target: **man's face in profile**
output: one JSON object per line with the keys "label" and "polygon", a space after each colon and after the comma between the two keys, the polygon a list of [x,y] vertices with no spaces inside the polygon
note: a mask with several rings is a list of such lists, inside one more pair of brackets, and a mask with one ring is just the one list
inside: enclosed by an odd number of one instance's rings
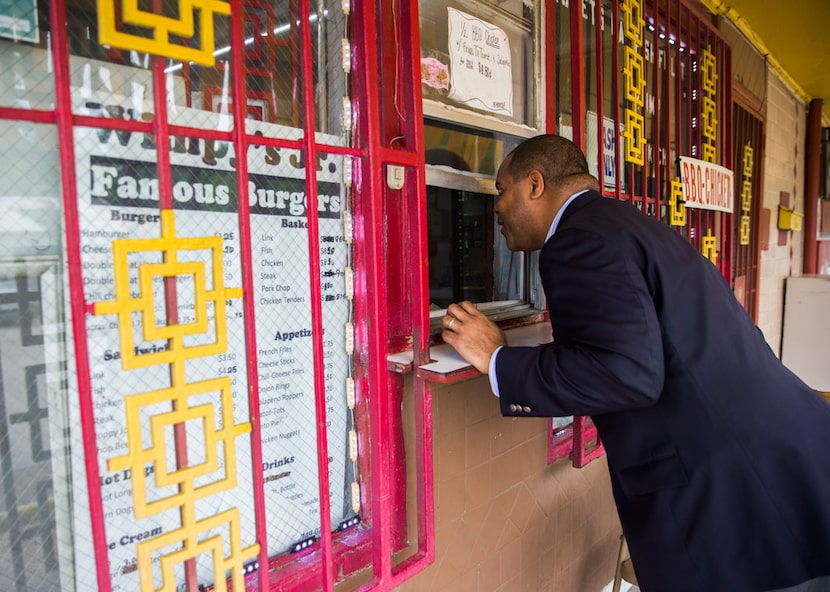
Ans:
{"label": "man's face in profile", "polygon": [[496,187],[498,194],[494,209],[501,232],[509,249],[515,251],[532,251],[540,248],[534,236],[533,230],[538,224],[536,208],[530,196],[534,186],[529,175],[516,180],[508,170],[511,158],[509,154],[498,171],[496,182]]}

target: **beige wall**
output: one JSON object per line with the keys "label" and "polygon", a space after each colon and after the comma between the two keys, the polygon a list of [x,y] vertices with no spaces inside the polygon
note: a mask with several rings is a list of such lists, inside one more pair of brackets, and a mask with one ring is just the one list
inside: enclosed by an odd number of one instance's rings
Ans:
{"label": "beige wall", "polygon": [[621,532],[612,497],[605,458],[597,459],[582,469],[574,469],[568,459],[546,466],[546,420],[538,418],[503,418],[486,378],[482,377],[446,386],[433,386],[436,535],[436,558],[434,564],[397,589],[403,592],[598,592],[613,579]]}
{"label": "beige wall", "polygon": [[804,178],[806,131],[806,106],[782,81],[774,72],[768,71],[766,105],[767,111],[763,207],[770,210],[769,249],[761,252],[758,323],[772,349],[780,355],[780,349],[783,321],[783,309],[785,281],[787,277],[802,275],[803,232],[786,231],[784,244],[779,246],[779,231],[777,227],[777,214],[782,192],[789,193],[790,206],[797,212],[804,213]]}

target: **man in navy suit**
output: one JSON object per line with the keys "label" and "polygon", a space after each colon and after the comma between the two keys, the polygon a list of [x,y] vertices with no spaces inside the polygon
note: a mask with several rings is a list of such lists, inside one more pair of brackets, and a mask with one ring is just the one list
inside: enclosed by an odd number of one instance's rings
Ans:
{"label": "man in navy suit", "polygon": [[521,143],[505,160],[498,171],[495,213],[510,250],[540,251],[539,267],[552,327],[553,344],[535,347],[510,347],[503,332],[467,301],[450,305],[443,320],[443,339],[489,379],[505,416],[591,415],[605,447],[615,501],[640,586],[644,592],[760,592],[800,585],[826,591],[830,577],[830,405],[781,364],[716,267],[670,227],[646,216],[627,203],[603,197],[579,147],[562,137],[544,134]]}

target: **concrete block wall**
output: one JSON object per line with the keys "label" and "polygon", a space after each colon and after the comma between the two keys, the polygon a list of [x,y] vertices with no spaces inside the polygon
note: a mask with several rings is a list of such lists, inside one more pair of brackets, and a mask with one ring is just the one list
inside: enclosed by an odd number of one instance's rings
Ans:
{"label": "concrete block wall", "polygon": [[764,157],[764,187],[762,207],[770,211],[769,248],[760,252],[760,274],[758,323],[772,349],[780,356],[785,281],[787,277],[802,275],[803,232],[779,231],[777,227],[778,206],[782,201],[782,193],[789,194],[789,207],[798,212],[804,213],[804,180],[806,129],[806,106],[783,82],[773,71],[769,70],[766,88],[766,105],[767,111],[765,152]]}
{"label": "concrete block wall", "polygon": [[600,592],[614,577],[621,531],[613,501],[605,456],[578,470],[566,458],[550,466],[546,464],[547,420],[540,418],[503,418],[485,376],[447,386],[433,387],[436,535],[436,560],[431,566],[397,589],[406,592]]}

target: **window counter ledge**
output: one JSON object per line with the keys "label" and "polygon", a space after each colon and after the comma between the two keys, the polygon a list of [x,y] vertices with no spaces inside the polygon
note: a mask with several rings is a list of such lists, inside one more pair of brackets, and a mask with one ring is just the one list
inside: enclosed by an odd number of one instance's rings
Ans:
{"label": "window counter ledge", "polygon": [[[440,344],[430,348],[430,361],[417,369],[417,376],[427,381],[445,384],[462,381],[481,374],[462,358],[453,347],[447,344]],[[551,342],[551,326],[549,321],[545,321],[511,328],[505,330],[509,346],[533,346]],[[387,367],[389,371],[400,373],[407,373],[413,370],[414,365],[412,349],[387,355]]]}

